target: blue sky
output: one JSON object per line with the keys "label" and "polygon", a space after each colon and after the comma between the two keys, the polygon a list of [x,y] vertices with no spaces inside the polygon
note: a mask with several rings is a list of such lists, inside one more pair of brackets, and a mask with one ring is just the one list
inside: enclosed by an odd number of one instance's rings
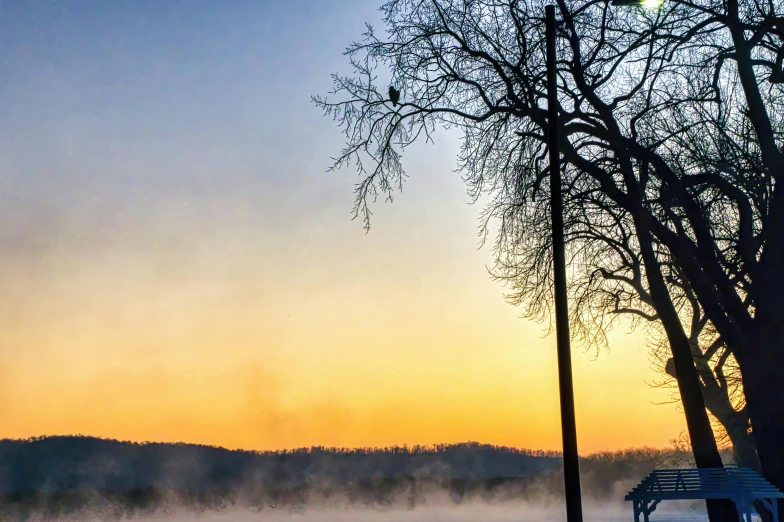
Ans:
{"label": "blue sky", "polygon": [[[310,2],[79,2],[6,2],[2,8],[3,55],[0,59],[4,156],[12,171],[23,172],[25,190],[78,191],[87,185],[109,195],[130,190],[140,196],[153,184],[158,192],[192,191],[195,195],[214,192],[219,185],[228,190],[258,181],[258,170],[264,168],[263,179],[277,188],[303,181],[291,179],[291,170],[304,177],[315,169],[323,172],[327,157],[293,168],[289,159],[300,147],[320,141],[326,126],[309,103],[309,95],[328,87],[328,74],[344,65],[339,52],[347,42],[347,28],[358,34],[364,20],[375,13],[361,2],[326,2],[320,12],[309,8]],[[135,165],[151,166],[141,174]]]}

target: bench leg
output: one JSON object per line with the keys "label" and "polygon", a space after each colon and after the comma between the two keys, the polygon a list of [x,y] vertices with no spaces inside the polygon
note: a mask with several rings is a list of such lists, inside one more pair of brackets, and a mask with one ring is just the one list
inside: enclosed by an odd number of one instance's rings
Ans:
{"label": "bench leg", "polygon": [[732,499],[738,513],[739,519],[740,522],[752,522],[751,516],[752,508],[744,502]]}

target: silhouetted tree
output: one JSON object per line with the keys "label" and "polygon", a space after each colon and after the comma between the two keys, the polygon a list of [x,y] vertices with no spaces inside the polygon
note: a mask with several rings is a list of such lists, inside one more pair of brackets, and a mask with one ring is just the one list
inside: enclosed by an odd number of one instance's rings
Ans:
{"label": "silhouetted tree", "polygon": [[[679,369],[677,382],[697,465],[701,467],[721,467],[722,462],[705,408],[704,383],[695,369],[696,354],[684,326],[697,313],[695,328],[699,323],[699,307],[673,276],[671,263],[649,236],[643,235],[629,212],[608,200],[602,191],[577,189],[569,195],[566,239],[571,251],[572,277],[568,285],[574,304],[570,312],[570,322],[577,337],[597,347],[606,343],[606,332],[621,315],[632,316],[632,327],[642,322],[667,339],[674,364]],[[500,229],[496,244],[495,277],[509,284],[513,290],[508,296],[512,303],[527,305],[527,315],[534,317],[549,317],[551,288],[550,271],[550,245],[547,236],[547,202],[543,200],[526,205],[531,211],[519,212],[519,205],[510,206],[501,198],[489,206],[488,215],[511,212],[513,218],[506,219]],[[736,517],[734,507],[725,502],[708,502],[712,521],[725,516],[730,519]],[[720,514],[720,504],[724,504],[726,515]]]}
{"label": "silhouetted tree", "polygon": [[[689,341],[692,347],[692,352],[706,406],[712,417],[714,431],[719,434],[718,443],[723,444],[730,443],[732,448],[732,460],[736,465],[760,472],[761,466],[754,442],[750,432],[750,421],[742,391],[742,384],[736,362],[727,348],[703,314],[699,313],[699,308],[695,308],[698,312],[692,314],[689,332]],[[669,378],[656,384],[668,388],[677,375],[666,339],[661,335],[651,337],[651,360],[662,373]],[[764,522],[769,522],[773,520],[772,516],[758,500],[754,505]],[[696,300],[691,296],[691,306],[697,306]],[[682,289],[688,295],[688,288]]]}
{"label": "silhouetted tree", "polygon": [[[667,0],[660,9],[617,8],[602,0],[558,2],[560,59],[558,75],[564,127],[562,145],[568,226],[578,213],[598,229],[623,228],[630,249],[615,248],[615,255],[635,267],[646,285],[652,315],[660,322],[670,344],[697,465],[716,465],[717,451],[704,408],[689,342],[672,295],[675,277],[694,292],[700,307],[740,366],[753,432],[765,476],[784,490],[784,400],[784,381],[778,377],[784,360],[784,308],[777,305],[784,288],[784,208],[774,182],[784,174],[782,66],[784,31],[781,1],[731,0]],[[539,269],[519,271],[523,299],[532,313],[545,312],[549,298],[548,231],[543,228],[547,205],[546,129],[542,5],[539,1],[442,0],[392,0],[382,7],[388,32],[382,38],[369,26],[364,40],[348,48],[356,76],[334,76],[337,101],[316,97],[315,101],[344,126],[349,141],[333,167],[355,160],[366,176],[357,188],[356,211],[369,227],[369,201],[400,186],[405,175],[400,161],[402,148],[441,125],[460,129],[465,136],[458,163],[474,196],[490,195],[487,218],[500,226],[496,243],[502,268],[520,269],[520,253],[545,257],[522,260]],[[391,111],[374,82],[373,70],[380,64],[391,66],[393,79],[408,95],[400,110]],[[589,273],[597,260],[591,236],[571,238],[572,271]],[[677,275],[664,274],[662,266],[677,266]]]}
{"label": "silhouetted tree", "polygon": [[[733,460],[736,465],[753,469],[761,472],[761,467],[753,438],[750,431],[750,421],[745,402],[740,374],[737,364],[731,353],[718,337],[703,334],[697,338],[690,336],[695,360],[707,409],[712,415],[714,430],[718,435],[718,444],[731,444],[733,451]],[[661,337],[653,337],[651,344],[651,362],[667,377],[662,381],[654,384],[660,387],[672,387],[677,374],[669,352],[669,348]]]}
{"label": "silhouetted tree", "polygon": [[[588,268],[570,281],[570,290],[576,305],[571,310],[571,326],[576,335],[588,344],[599,347],[606,344],[606,332],[621,314],[631,317],[633,328],[642,323],[649,332],[653,361],[669,379],[658,385],[669,386],[676,376],[672,353],[654,306],[643,271],[643,262],[634,256],[631,232],[618,224],[610,230],[605,227],[598,227],[583,215],[595,205],[581,196],[582,201],[575,201],[571,207],[579,212],[571,217],[568,242],[584,243],[571,259]],[[717,422],[713,424],[722,436],[722,443],[728,438],[734,447],[736,464],[761,471],[754,443],[749,430],[750,423],[743,396],[740,375],[734,358],[702,310],[692,289],[678,275],[678,267],[666,262],[661,262],[669,287],[669,292],[687,335],[706,406]],[[514,290],[508,297],[515,304],[527,303],[531,287],[527,280],[536,269],[545,275],[548,263],[528,263],[527,260],[547,259],[547,245],[537,244],[537,251],[519,250],[522,241],[506,240],[499,253],[504,255],[496,263],[495,274],[498,279],[510,284]],[[539,213],[534,220],[524,223],[523,230],[540,227],[544,233],[547,223],[539,223]],[[550,304],[545,295],[532,301],[536,304]],[[538,318],[543,310],[528,309],[531,315]]]}

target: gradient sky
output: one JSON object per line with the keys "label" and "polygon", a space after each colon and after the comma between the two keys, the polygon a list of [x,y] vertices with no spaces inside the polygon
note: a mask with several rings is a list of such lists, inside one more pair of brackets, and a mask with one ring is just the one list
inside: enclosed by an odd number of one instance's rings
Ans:
{"label": "gradient sky", "polygon": [[[487,278],[490,250],[478,250],[477,215],[454,168],[459,136],[438,132],[435,145],[414,146],[403,160],[412,178],[394,204],[377,204],[371,234],[350,218],[354,171],[324,172],[344,141],[336,126],[310,103],[309,96],[331,88],[329,73],[347,70],[342,51],[378,15],[372,2],[357,0],[306,1],[302,0],[34,1],[0,0],[0,421],[0,437],[79,433],[121,439],[189,442],[258,449],[319,445],[358,446],[473,441],[555,450],[560,446],[555,341],[503,300],[503,287]],[[612,336],[612,351],[598,356],[575,347],[574,364],[580,452],[642,445],[665,446],[686,427],[681,413],[667,401],[671,392],[649,386],[657,378],[648,361],[644,337],[621,328]]]}

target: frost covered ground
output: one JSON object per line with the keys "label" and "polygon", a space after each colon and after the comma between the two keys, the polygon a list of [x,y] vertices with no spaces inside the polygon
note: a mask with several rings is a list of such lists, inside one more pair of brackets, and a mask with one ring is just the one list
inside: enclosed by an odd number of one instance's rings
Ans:
{"label": "frost covered ground", "polygon": [[[565,522],[565,513],[561,509],[535,507],[523,505],[503,505],[497,506],[476,505],[472,506],[426,507],[410,510],[335,509],[327,510],[311,510],[303,512],[292,512],[270,509],[259,512],[237,510],[205,513],[180,512],[161,513],[153,516],[129,519],[134,521],[151,520],[177,522]],[[622,505],[591,506],[584,509],[584,522],[633,522],[633,513],[630,503]],[[707,522],[708,518],[703,506],[667,508],[663,505],[651,515],[651,522]],[[69,519],[74,522],[108,520],[117,518],[96,515]]]}

